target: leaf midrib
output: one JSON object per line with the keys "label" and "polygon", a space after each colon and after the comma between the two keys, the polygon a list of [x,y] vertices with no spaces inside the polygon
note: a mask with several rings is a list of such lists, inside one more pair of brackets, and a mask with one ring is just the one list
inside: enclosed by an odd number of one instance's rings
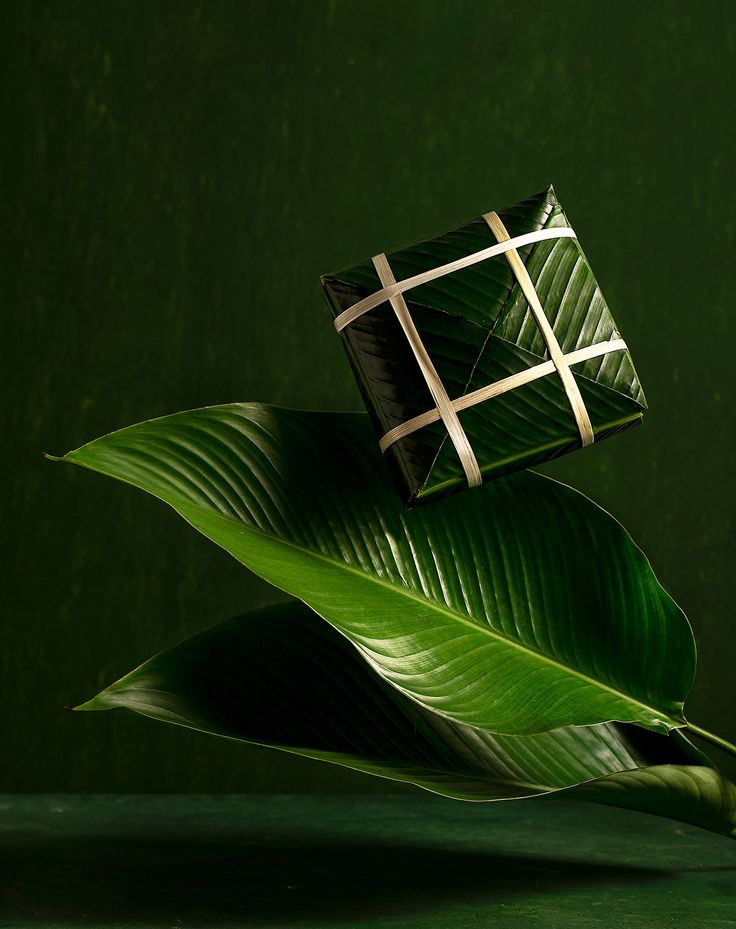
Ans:
{"label": "leaf midrib", "polygon": [[[650,712],[672,728],[681,728],[686,724],[684,720],[675,719],[663,710],[649,705],[607,684],[596,680],[563,662],[551,658],[516,640],[509,639],[488,626],[482,625],[430,598],[422,598],[407,587],[398,587],[345,562],[336,560],[330,556],[269,533],[226,514],[208,509],[200,504],[173,497],[168,499],[156,493],[150,494],[175,509],[187,522],[191,522],[178,507],[177,503],[185,509],[199,510],[209,517],[215,517],[251,533],[347,572],[424,606],[428,605],[439,613],[495,640],[526,654],[563,672],[580,679],[597,689],[602,690]],[[70,452],[62,460],[69,461],[114,478],[142,490],[135,482],[103,468],[92,466],[75,457],[76,452]],[[236,556],[214,538],[208,538],[239,561]],[[439,714],[451,719],[447,714],[435,709]],[[329,623],[328,617],[322,617]]]}

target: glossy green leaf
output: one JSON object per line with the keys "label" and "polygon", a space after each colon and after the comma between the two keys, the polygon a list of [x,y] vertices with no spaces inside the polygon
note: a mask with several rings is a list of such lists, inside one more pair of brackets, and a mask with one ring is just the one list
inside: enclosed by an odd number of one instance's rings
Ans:
{"label": "glossy green leaf", "polygon": [[167,722],[234,739],[275,748],[410,784],[453,798],[480,801],[520,798],[567,790],[570,795],[673,817],[730,834],[736,829],[736,791],[678,731],[667,737],[627,725],[607,723],[589,727],[571,727],[529,736],[500,736],[452,722],[410,701],[376,674],[348,641],[298,601],[238,617],[214,627],[153,658],[78,708],[94,710],[122,707]]}
{"label": "glossy green leaf", "polygon": [[[518,734],[613,720],[633,722],[661,732],[685,724],[681,709],[694,673],[695,646],[685,617],[657,582],[644,556],[617,522],[575,490],[532,473],[521,473],[417,510],[406,511],[392,491],[365,415],[296,412],[257,404],[234,404],[177,414],[118,431],[68,454],[65,459],[139,486],[170,504],[191,524],[271,583],[304,600],[354,642],[377,670],[396,687],[425,706],[456,721],[497,732]],[[113,525],[113,514],[103,514],[100,527]]]}

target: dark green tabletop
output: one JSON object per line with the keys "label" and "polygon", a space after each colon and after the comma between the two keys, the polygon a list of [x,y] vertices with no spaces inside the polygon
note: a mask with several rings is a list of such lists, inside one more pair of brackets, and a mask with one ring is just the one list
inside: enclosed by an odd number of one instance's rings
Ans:
{"label": "dark green tabletop", "polygon": [[68,927],[77,926],[221,929],[233,927],[366,927],[467,929],[490,926],[574,929],[578,927],[732,927],[736,922],[736,842],[683,825],[625,811],[555,800],[470,805],[426,796],[295,796],[5,795],[0,801],[2,876],[1,927]]}

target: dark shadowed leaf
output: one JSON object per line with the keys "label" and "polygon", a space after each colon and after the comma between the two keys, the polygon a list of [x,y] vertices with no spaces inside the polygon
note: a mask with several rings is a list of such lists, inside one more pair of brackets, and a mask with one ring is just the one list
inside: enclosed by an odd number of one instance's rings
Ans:
{"label": "dark shadowed leaf", "polygon": [[571,727],[528,736],[500,736],[454,723],[414,703],[381,679],[347,640],[300,602],[293,602],[241,616],[214,627],[153,658],[80,707],[84,711],[124,707],[156,719],[247,742],[268,746],[398,781],[407,782],[453,798],[478,801],[530,797],[566,789],[568,795],[665,815],[729,834],[736,828],[736,791],[677,730],[668,737],[627,725],[608,723],[587,727]]}

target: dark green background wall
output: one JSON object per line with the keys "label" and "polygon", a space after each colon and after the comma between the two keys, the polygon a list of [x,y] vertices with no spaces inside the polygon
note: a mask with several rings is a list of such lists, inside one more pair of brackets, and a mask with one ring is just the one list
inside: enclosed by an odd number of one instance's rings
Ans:
{"label": "dark green background wall", "polygon": [[500,207],[554,181],[635,357],[652,409],[645,426],[544,469],[584,490],[619,517],[646,551],[662,581],[690,615],[700,646],[700,674],[689,705],[692,719],[734,739],[733,462],[734,253],[736,16],[730,2],[343,2],[121,2],[3,3],[2,214],[3,553],[2,742],[6,754],[0,788],[12,790],[261,790],[370,789],[369,779],[120,715],[76,716],[62,712],[161,648],[208,624],[282,597],[202,539],[154,500],[88,473],[42,461],[41,451],[63,452],[118,426],[180,409],[236,399],[316,408],[358,408],[359,397],[318,288],[319,274]]}

